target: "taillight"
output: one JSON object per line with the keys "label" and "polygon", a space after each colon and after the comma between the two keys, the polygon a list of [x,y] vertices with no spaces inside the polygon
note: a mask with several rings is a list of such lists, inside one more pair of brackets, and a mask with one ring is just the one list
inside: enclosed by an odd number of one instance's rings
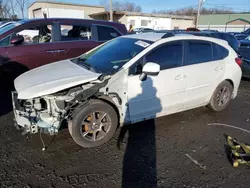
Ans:
{"label": "taillight", "polygon": [[242,65],[242,61],[241,58],[237,57],[236,59],[235,57],[235,61],[240,67]]}

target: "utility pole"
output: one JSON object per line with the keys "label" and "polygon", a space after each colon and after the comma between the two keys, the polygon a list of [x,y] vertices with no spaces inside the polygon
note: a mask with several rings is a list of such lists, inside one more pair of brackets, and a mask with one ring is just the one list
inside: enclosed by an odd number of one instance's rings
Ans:
{"label": "utility pole", "polygon": [[200,13],[202,6],[202,5],[205,0],[198,0],[198,8],[196,22],[196,27],[197,29],[198,25]]}
{"label": "utility pole", "polygon": [[112,4],[112,0],[110,0],[110,21],[113,22],[113,15]]}

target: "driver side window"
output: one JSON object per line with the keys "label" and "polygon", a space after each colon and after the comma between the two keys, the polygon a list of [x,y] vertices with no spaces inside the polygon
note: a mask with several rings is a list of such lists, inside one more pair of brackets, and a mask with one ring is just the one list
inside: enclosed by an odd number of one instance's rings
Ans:
{"label": "driver side window", "polygon": [[184,46],[182,41],[175,41],[177,42],[172,42],[162,45],[161,46],[154,49],[146,55],[133,65],[130,67],[129,71],[129,75],[137,75],[142,73],[142,69],[145,64],[149,62],[151,62],[159,64],[161,68],[161,70],[169,69],[179,67],[183,65],[183,56]]}
{"label": "driver side window", "polygon": [[24,38],[24,44],[32,44],[43,43],[47,43],[52,41],[52,26],[50,25],[38,25],[40,26],[35,26],[27,28],[15,34],[16,35],[22,35]]}

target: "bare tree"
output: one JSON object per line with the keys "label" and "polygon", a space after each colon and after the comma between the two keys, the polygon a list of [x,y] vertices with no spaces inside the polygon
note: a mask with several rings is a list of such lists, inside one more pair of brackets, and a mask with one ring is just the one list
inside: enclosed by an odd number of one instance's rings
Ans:
{"label": "bare tree", "polygon": [[[193,7],[185,7],[187,8],[183,8],[174,10],[160,10],[158,11],[154,10],[153,13],[164,14],[169,14],[180,15],[195,16],[197,13],[197,9]],[[225,9],[211,8],[202,8],[201,13],[202,14],[217,14],[222,13],[220,14],[225,13],[233,13],[232,9],[228,9],[224,8]]]}
{"label": "bare tree", "polygon": [[10,19],[14,20],[17,19],[17,13],[16,0],[0,0],[0,18],[3,19]]}
{"label": "bare tree", "polygon": [[11,9],[8,1],[6,0],[0,0],[0,7],[1,17],[4,18],[9,18],[11,15]]}
{"label": "bare tree", "polygon": [[25,9],[27,4],[27,0],[16,0],[16,4],[21,13],[22,17],[23,19],[24,17]]}
{"label": "bare tree", "polygon": [[[136,3],[128,2],[123,2],[113,1],[112,5],[113,9],[113,10],[118,11],[126,11],[137,12],[141,12],[142,10],[142,8],[138,5],[134,4]],[[101,0],[100,3],[100,5],[104,6],[106,10],[109,10],[109,1],[105,0]]]}

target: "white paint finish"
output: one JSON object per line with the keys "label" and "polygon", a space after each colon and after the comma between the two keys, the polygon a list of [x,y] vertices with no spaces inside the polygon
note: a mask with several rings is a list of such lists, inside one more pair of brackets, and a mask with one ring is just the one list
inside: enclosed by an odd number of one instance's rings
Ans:
{"label": "white paint finish", "polygon": [[[186,97],[188,100],[187,106],[189,106],[193,104],[202,104],[205,102],[207,103],[216,87],[219,85],[224,75],[225,67],[224,59],[220,61],[208,62],[192,65],[186,66],[185,68],[187,83]],[[222,68],[219,72],[218,67]]]}
{"label": "white paint finish", "polygon": [[183,108],[183,104],[184,104],[186,100],[185,95],[186,86],[187,84],[185,79],[176,80],[179,75],[185,75],[185,67],[176,68],[161,71],[158,76],[148,76],[148,79],[145,81],[140,81],[139,77],[138,75],[134,76],[128,76],[128,100],[130,113],[130,117],[132,122],[137,122],[144,118],[151,118],[158,117],[166,113],[170,114],[171,113],[179,110]]}
{"label": "white paint finish", "polygon": [[84,19],[84,10],[67,9],[58,8],[48,8],[49,12],[49,18],[63,18],[67,17],[74,18],[79,18]]}
{"label": "white paint finish", "polygon": [[[134,28],[138,28],[142,27],[151,28],[157,30],[164,30],[171,29],[171,18],[163,18],[157,17],[141,16],[127,16],[127,29],[129,29],[130,22],[131,20],[135,20],[135,23]],[[145,20],[148,21],[148,25],[146,26],[142,26],[141,24],[141,20]]]}
{"label": "white paint finish", "polygon": [[151,73],[155,73],[155,74],[160,72],[160,68],[159,64],[154,63],[152,62],[148,62],[148,64],[147,62],[143,68],[142,72]]}
{"label": "white paint finish", "polygon": [[162,38],[165,34],[166,33],[145,33],[141,34],[134,34],[121,36],[124,38],[132,38],[140,40],[146,40],[154,42]]}
{"label": "white paint finish", "polygon": [[[147,53],[161,44],[177,40],[191,39],[192,40],[202,40],[214,42],[223,46],[229,50],[229,55],[225,60],[206,63],[170,69],[161,71],[158,76],[150,76],[150,81],[141,82],[138,76],[128,76],[128,91],[129,109],[130,117],[132,122],[138,122],[143,120],[175,113],[202,106],[207,105],[218,84],[227,79],[232,80],[234,84],[234,91],[233,98],[236,96],[241,78],[241,72],[240,67],[236,64],[235,59],[237,55],[231,47],[225,41],[213,38],[192,36],[178,36],[176,37],[172,37],[160,40],[154,43],[125,65],[124,68],[128,68],[136,62]],[[222,71],[214,72],[218,67],[222,67]],[[152,33],[149,36],[153,38]],[[139,39],[142,36],[138,36]]]}
{"label": "white paint finish", "polygon": [[75,64],[69,60],[61,61],[43,66],[37,68],[29,71],[23,74],[16,78],[14,82],[15,88],[18,93],[18,99],[29,99],[49,94],[53,93],[78,85],[86,83],[90,81],[96,80],[101,74],[94,73],[83,68]]}

